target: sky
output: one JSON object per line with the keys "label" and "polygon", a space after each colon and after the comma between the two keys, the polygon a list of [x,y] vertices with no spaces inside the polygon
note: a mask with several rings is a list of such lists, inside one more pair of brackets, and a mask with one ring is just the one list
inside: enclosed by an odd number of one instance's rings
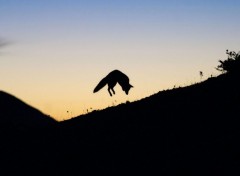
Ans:
{"label": "sky", "polygon": [[[240,41],[240,25],[239,18],[240,0],[111,0],[0,0],[0,40],[7,41],[7,45],[0,48],[0,90],[10,93],[55,119],[61,121],[95,110],[102,109],[128,101],[133,102],[163,90],[171,89],[175,86],[186,86],[220,74],[215,68],[218,64],[218,60],[227,59],[226,50],[239,51]],[[120,70],[128,76],[133,87],[127,96],[118,84],[115,88],[116,95],[110,97],[107,90],[107,86],[93,95],[93,90],[100,80],[114,69]],[[199,74],[200,70],[204,73],[202,80]]]}

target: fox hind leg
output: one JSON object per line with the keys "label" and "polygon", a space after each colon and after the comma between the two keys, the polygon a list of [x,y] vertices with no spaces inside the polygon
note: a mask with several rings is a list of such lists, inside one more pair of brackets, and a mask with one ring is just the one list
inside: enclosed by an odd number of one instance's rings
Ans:
{"label": "fox hind leg", "polygon": [[108,87],[108,91],[110,95],[111,96],[112,96],[111,89],[112,88]]}
{"label": "fox hind leg", "polygon": [[115,92],[113,88],[111,88],[111,89],[113,93],[114,95],[115,93]]}
{"label": "fox hind leg", "polygon": [[[113,92],[114,95],[115,93],[115,92],[113,88],[114,88],[114,86],[118,83],[114,81],[115,82],[112,82],[108,83],[108,91],[111,97]],[[111,92],[112,90],[112,94]]]}
{"label": "fox hind leg", "polygon": [[[108,91],[110,95],[111,97],[113,92],[114,95],[115,93],[114,89],[109,87],[108,90]],[[112,90],[112,94],[111,92]]]}

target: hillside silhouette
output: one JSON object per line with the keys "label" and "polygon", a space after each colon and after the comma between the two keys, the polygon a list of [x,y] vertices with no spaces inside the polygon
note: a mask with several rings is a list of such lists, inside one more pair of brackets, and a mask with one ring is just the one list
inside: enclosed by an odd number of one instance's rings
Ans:
{"label": "hillside silhouette", "polygon": [[239,79],[238,75],[224,74],[217,77],[213,77],[203,82],[190,86],[163,91],[141,100],[131,103],[122,104],[116,107],[111,107],[101,111],[97,111],[62,122],[61,124],[65,131],[69,131],[69,136],[74,136],[75,140],[80,141],[93,146],[99,150],[95,155],[99,160],[97,165],[101,168],[108,169],[110,162],[116,174],[118,170],[129,170],[133,173],[153,173],[195,175],[201,175],[230,174],[238,171],[240,162],[239,142],[240,128],[239,112],[240,104]]}
{"label": "hillside silhouette", "polygon": [[[0,91],[0,101],[3,108],[0,120],[4,119],[4,129],[1,133],[1,144],[0,149],[3,163],[0,169],[10,173],[20,173],[36,175],[78,175],[107,174],[116,175],[120,174],[177,175],[235,175],[240,173],[240,140],[240,111],[240,99],[239,72],[221,74],[216,77],[212,77],[202,82],[189,86],[176,88],[159,92],[155,94],[137,101],[124,103],[114,107],[110,107],[103,110],[96,111],[57,123],[52,123],[52,119],[33,109],[6,93]],[[21,124],[32,121],[48,128],[28,128]],[[8,117],[17,121],[17,126],[6,125]]]}
{"label": "hillside silhouette", "polygon": [[1,117],[0,119],[2,128],[5,126],[13,126],[17,128],[19,127],[24,128],[28,128],[43,127],[57,122],[54,119],[50,118],[35,108],[34,108],[22,101],[10,94],[2,91],[0,91],[0,101],[1,113]]}

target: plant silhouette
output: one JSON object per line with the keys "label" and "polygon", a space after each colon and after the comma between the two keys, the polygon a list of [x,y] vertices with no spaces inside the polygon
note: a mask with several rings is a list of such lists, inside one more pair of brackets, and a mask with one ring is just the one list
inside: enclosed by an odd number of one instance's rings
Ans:
{"label": "plant silhouette", "polygon": [[227,49],[226,51],[226,55],[227,53],[228,57],[227,59],[222,61],[223,60],[219,60],[220,64],[221,65],[218,65],[216,69],[224,73],[227,72],[231,73],[234,72],[238,72],[238,71],[240,68],[240,52],[236,53],[235,51],[230,51],[230,53]]}
{"label": "plant silhouette", "polygon": [[111,72],[105,77],[101,80],[95,88],[93,92],[94,93],[98,92],[101,89],[107,84],[108,84],[108,91],[111,97],[113,92],[114,95],[115,93],[114,88],[117,83],[121,86],[123,91],[128,95],[130,88],[134,87],[130,84],[129,85],[129,80],[128,76],[121,72],[122,71],[116,70],[114,70]]}
{"label": "plant silhouette", "polygon": [[203,72],[201,71],[199,72],[200,76],[200,78],[201,80],[203,76]]}

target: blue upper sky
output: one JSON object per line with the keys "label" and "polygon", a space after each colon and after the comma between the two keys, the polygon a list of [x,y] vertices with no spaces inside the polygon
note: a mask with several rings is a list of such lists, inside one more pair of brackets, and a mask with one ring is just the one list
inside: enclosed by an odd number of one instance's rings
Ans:
{"label": "blue upper sky", "polygon": [[240,4],[239,0],[203,0],[199,1],[195,0],[122,0],[115,1],[109,0],[36,0],[0,0],[1,5],[0,7],[1,31],[0,35],[7,35],[13,33],[24,35],[31,35],[28,30],[32,29],[32,35],[43,35],[47,32],[51,32],[59,34],[67,34],[62,37],[73,37],[72,31],[77,35],[80,33],[91,35],[106,33],[111,36],[116,34],[125,36],[128,35],[133,35],[137,32],[145,34],[152,33],[177,31],[183,32],[194,29],[198,32],[205,29],[206,30],[212,27],[218,27],[231,28],[235,26]]}

